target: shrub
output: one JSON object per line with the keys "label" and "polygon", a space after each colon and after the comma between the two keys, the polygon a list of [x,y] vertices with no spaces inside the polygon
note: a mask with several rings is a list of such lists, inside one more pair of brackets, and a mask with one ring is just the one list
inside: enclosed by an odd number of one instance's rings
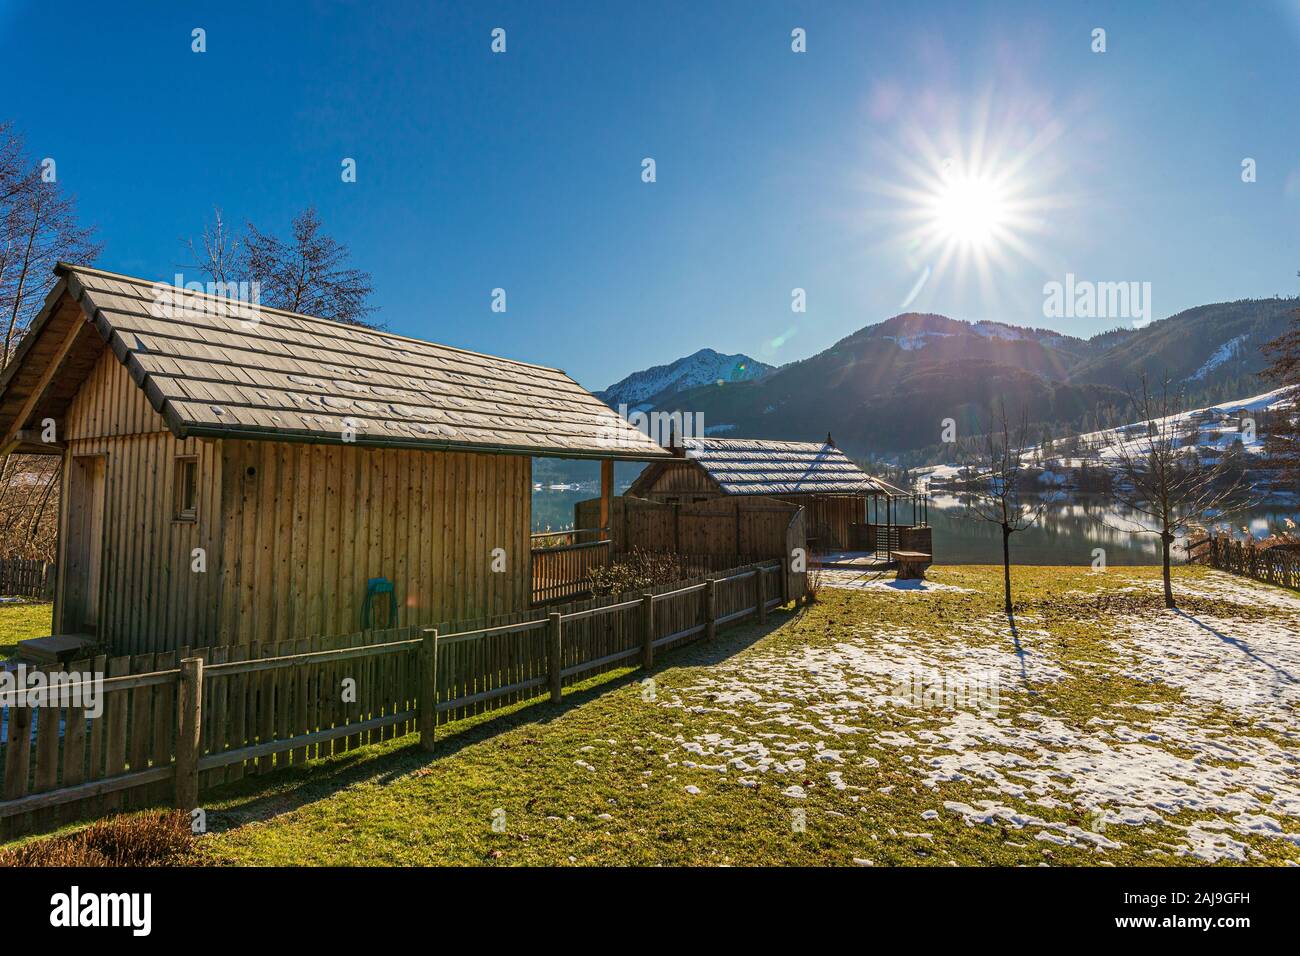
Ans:
{"label": "shrub", "polygon": [[820,592],[826,583],[825,569],[817,563],[818,555],[810,555],[808,559],[808,565],[805,576],[806,598],[807,603],[811,604],[817,602]]}
{"label": "shrub", "polygon": [[138,867],[177,864],[192,850],[192,836],[187,815],[180,811],[160,810],[106,818],[70,835],[43,839],[0,852],[0,867],[109,867],[113,866]]}
{"label": "shrub", "polygon": [[593,569],[588,576],[589,585],[594,595],[613,595],[643,591],[659,585],[672,583],[692,576],[678,555],[634,549],[619,560],[604,568]]}

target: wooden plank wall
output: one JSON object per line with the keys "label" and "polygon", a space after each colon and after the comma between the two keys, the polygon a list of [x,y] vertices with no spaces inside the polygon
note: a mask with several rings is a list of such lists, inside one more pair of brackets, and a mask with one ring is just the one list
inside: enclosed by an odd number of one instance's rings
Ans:
{"label": "wooden plank wall", "polygon": [[814,539],[814,546],[818,551],[845,550],[852,547],[850,525],[865,521],[866,513],[865,498],[860,496],[791,495],[777,499],[804,507],[808,538]]}
{"label": "wooden plank wall", "polygon": [[[786,530],[792,517],[799,509],[798,505],[763,497],[716,497],[700,503],[676,505],[625,496],[614,497],[610,521],[616,554],[635,549],[691,555],[743,555],[779,557],[784,554]],[[591,500],[576,503],[575,526],[581,528],[597,527],[599,520],[599,501]]]}
{"label": "wooden plank wall", "polygon": [[648,489],[644,489],[640,494],[652,500],[678,499],[679,503],[690,503],[694,495],[711,496],[721,494],[718,486],[702,467],[692,461],[683,460],[679,462],[656,463],[647,467],[660,469],[658,475]]}
{"label": "wooden plank wall", "polygon": [[[495,616],[528,609],[530,596],[531,461],[529,457],[253,441],[221,442],[223,554],[219,644],[257,644],[360,630],[367,579],[385,577],[394,582],[400,611],[397,622],[373,618],[371,626],[403,626]],[[505,550],[505,572],[492,571],[493,550]]]}
{"label": "wooden plank wall", "polygon": [[[139,654],[211,642],[217,630],[216,602],[220,562],[220,536],[216,534],[221,490],[215,443],[174,437],[111,352],[106,350],[69,408],[64,425],[67,459],[80,455],[102,455],[105,459],[104,557],[101,575],[99,633],[116,654]],[[175,521],[173,494],[177,457],[196,456],[199,460],[199,499],[197,521]],[[62,548],[67,539],[70,467],[63,468],[58,596],[66,590],[62,574],[68,563]],[[200,546],[206,550],[208,573],[191,572],[191,552]],[[64,630],[60,598],[55,596],[54,632]]]}
{"label": "wooden plank wall", "polygon": [[[70,406],[64,429],[69,455],[104,455],[106,462],[105,556],[99,631],[113,654],[137,654],[212,644],[252,645],[359,631],[367,579],[385,576],[396,583],[399,620],[372,619],[372,626],[428,625],[442,620],[475,619],[527,610],[530,596],[531,461],[529,457],[270,442],[176,440],[116,358],[106,351]],[[198,521],[174,521],[175,459],[191,455],[199,458]],[[191,572],[191,551],[198,546],[206,550],[207,572]],[[492,550],[505,549],[505,572],[491,571]],[[61,515],[60,536],[66,541],[67,506]],[[64,468],[64,503],[71,468]],[[63,621],[56,601],[55,632]]]}

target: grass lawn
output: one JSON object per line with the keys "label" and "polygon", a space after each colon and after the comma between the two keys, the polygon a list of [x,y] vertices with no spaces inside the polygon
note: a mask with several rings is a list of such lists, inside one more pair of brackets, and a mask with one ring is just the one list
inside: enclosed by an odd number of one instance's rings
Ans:
{"label": "grass lawn", "polygon": [[1000,611],[1000,568],[937,567],[922,591],[841,574],[810,608],[773,614],[766,626],[744,625],[661,658],[653,674],[622,670],[567,691],[563,704],[530,703],[440,728],[436,754],[421,753],[412,736],[205,794],[210,833],[200,840],[200,858],[211,864],[352,865],[459,864],[1171,865],[1300,863],[1300,594],[1199,568],[1176,571],[1179,613],[1162,609],[1157,569],[1018,568],[1014,628]]}
{"label": "grass lawn", "polygon": [[695,644],[660,661],[647,686],[638,670],[608,676],[567,693],[562,705],[528,704],[442,729],[437,754],[423,755],[410,737],[211,794],[203,854],[209,862],[239,864],[793,864],[866,865],[1300,863],[1300,782],[1297,778],[1297,676],[1300,672],[1300,595],[1198,568],[1177,571],[1182,613],[1162,609],[1155,569],[1018,568],[1015,629],[1000,612],[999,568],[934,568],[927,591],[902,591],[843,577],[810,608],[720,634],[714,645]]}
{"label": "grass lawn", "polygon": [[52,604],[47,602],[39,603],[11,604],[0,605],[0,661],[16,655],[18,641],[33,637],[47,636],[51,633],[52,619]]}

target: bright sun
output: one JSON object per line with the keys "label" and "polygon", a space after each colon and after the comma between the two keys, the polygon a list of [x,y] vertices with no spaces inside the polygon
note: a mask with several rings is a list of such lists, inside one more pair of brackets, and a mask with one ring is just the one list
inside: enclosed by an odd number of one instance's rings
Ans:
{"label": "bright sun", "polygon": [[932,201],[933,225],[941,237],[946,241],[982,248],[994,241],[1005,224],[1006,214],[1005,203],[997,184],[985,177],[952,174],[937,190]]}
{"label": "bright sun", "polygon": [[972,310],[1003,306],[1007,288],[1022,289],[1026,267],[1035,274],[1053,268],[1048,254],[1055,237],[1050,230],[1053,212],[1074,203],[1064,187],[1068,170],[1055,149],[1064,125],[1014,101],[995,110],[987,103],[974,105],[964,133],[955,126],[903,124],[895,143],[887,143],[881,154],[884,167],[895,166],[894,173],[875,174],[867,180],[867,189],[886,198],[867,220],[873,227],[882,222],[881,244],[904,270],[898,287],[910,289],[900,303],[900,309],[910,308],[924,290],[943,284],[947,295],[960,297]]}

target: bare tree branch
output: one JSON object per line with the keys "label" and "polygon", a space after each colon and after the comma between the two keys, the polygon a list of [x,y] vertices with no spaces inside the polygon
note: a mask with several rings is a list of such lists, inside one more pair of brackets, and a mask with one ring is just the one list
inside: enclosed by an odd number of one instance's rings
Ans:
{"label": "bare tree branch", "polygon": [[974,471],[975,480],[971,482],[966,503],[966,517],[998,525],[1002,533],[1003,551],[1005,612],[1010,616],[1013,612],[1010,549],[1010,539],[1013,534],[1029,527],[1039,520],[1047,505],[1042,501],[1026,501],[1022,495],[1023,457],[1029,445],[1028,410],[1023,408],[1019,423],[1013,431],[1004,400],[1000,400],[990,411],[990,423],[982,451],[975,451],[966,466]]}
{"label": "bare tree branch", "polygon": [[376,310],[367,304],[373,289],[369,273],[346,265],[349,255],[347,247],[322,232],[320,219],[314,208],[309,208],[294,218],[289,241],[259,230],[251,223],[247,223],[247,236],[244,241],[248,277],[260,283],[263,305],[356,325],[375,327],[364,320]]}
{"label": "bare tree branch", "polygon": [[[1144,375],[1136,386],[1128,391],[1135,422],[1116,429],[1113,443],[1098,447],[1093,453],[1099,463],[1115,472],[1110,494],[1120,514],[1094,514],[1093,519],[1119,532],[1157,535],[1161,542],[1165,607],[1176,608],[1171,581],[1171,553],[1177,539],[1187,534],[1194,526],[1250,503],[1243,477],[1232,468],[1229,454],[1219,454],[1207,463],[1202,457],[1198,441],[1200,428],[1191,419],[1182,389],[1171,389],[1169,380],[1163,382],[1158,392],[1152,392]],[[1122,518],[1123,512],[1137,516],[1136,521]]]}

